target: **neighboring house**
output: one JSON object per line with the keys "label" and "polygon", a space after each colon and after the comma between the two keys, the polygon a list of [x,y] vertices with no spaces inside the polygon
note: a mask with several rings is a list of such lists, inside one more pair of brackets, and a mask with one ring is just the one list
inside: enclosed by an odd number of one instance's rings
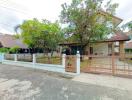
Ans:
{"label": "neighboring house", "polygon": [[132,41],[127,43],[126,42],[125,49],[126,53],[131,53],[132,55]]}
{"label": "neighboring house", "polygon": [[124,33],[129,36],[132,41],[132,31],[129,31]]}
{"label": "neighboring house", "polygon": [[34,49],[30,48],[27,48],[29,47],[25,44],[24,44],[22,39],[18,39],[14,37],[16,36],[7,34],[1,34],[0,32],[0,48],[9,48],[10,50],[10,48],[18,46],[20,49],[18,52],[19,53],[43,53],[44,52],[43,49],[37,48],[32,48]]}
{"label": "neighboring house", "polygon": [[23,53],[30,52],[27,50],[29,50],[27,46],[27,45],[24,44],[21,39],[16,39],[13,35],[5,34],[0,34],[0,48],[11,48],[17,46],[20,48],[20,51],[18,52]]}
{"label": "neighboring house", "polygon": [[128,31],[130,32],[127,32],[124,34],[128,35],[131,40],[126,43],[125,45],[125,49],[126,53],[132,53],[132,31]]}

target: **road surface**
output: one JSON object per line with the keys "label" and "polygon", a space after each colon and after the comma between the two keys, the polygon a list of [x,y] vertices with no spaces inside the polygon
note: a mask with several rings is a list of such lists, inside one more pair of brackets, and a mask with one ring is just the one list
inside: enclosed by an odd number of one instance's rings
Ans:
{"label": "road surface", "polygon": [[18,66],[4,65],[0,64],[0,100],[132,100],[132,91],[128,91],[100,86],[89,84],[82,83],[73,81],[69,78],[66,78],[62,75],[49,72],[31,69]]}

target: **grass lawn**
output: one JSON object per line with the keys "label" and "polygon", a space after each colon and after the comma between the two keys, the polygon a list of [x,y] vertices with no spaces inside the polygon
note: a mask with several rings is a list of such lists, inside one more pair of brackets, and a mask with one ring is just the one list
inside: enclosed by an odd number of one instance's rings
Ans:
{"label": "grass lawn", "polygon": [[51,64],[61,64],[62,62],[62,58],[60,57],[50,57],[52,58],[44,57],[39,57],[41,58],[37,58],[36,62],[38,63]]}
{"label": "grass lawn", "polygon": [[130,59],[125,59],[124,62],[130,64],[132,64],[132,58]]}
{"label": "grass lawn", "polygon": [[87,58],[86,60],[84,60],[80,62],[80,66],[81,68],[88,67],[88,66],[90,62]]}

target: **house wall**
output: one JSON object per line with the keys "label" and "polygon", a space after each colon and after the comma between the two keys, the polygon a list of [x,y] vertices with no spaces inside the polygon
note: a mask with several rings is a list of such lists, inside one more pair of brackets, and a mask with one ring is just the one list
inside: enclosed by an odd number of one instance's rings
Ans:
{"label": "house wall", "polygon": [[93,54],[102,55],[108,55],[108,43],[96,43],[91,46],[92,48],[93,46]]}

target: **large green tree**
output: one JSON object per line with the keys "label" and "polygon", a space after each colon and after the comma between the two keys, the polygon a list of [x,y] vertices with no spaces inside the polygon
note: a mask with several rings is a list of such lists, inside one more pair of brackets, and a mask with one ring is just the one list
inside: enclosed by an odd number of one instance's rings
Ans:
{"label": "large green tree", "polygon": [[102,4],[104,0],[72,0],[72,2],[70,5],[66,4],[66,3],[62,5],[63,10],[62,8],[60,19],[61,17],[61,21],[63,24],[67,24],[68,28],[67,26],[66,29],[69,32],[65,32],[68,33],[70,40],[73,38],[74,42],[77,42],[81,44],[81,46],[82,52],[85,47],[89,45],[91,41],[95,41],[100,40],[107,38],[108,34],[112,33],[113,29],[114,31],[115,26],[112,22],[112,15],[115,14],[115,8],[119,5],[117,4],[111,4],[111,0],[107,2],[108,3],[104,6],[105,8],[105,15],[106,16],[102,15]]}
{"label": "large green tree", "polygon": [[63,35],[61,31],[61,29],[58,23],[57,22],[53,23],[49,22],[50,21],[44,20],[40,21],[36,19],[32,19],[34,20],[28,20],[24,21],[21,25],[16,26],[16,28],[15,29],[18,34],[18,29],[22,30],[19,32],[21,33],[16,35],[20,38],[22,38],[24,43],[28,45],[28,47],[33,49],[34,48],[40,48],[44,50],[49,50],[47,51],[51,52],[57,48],[59,42],[63,40]]}

